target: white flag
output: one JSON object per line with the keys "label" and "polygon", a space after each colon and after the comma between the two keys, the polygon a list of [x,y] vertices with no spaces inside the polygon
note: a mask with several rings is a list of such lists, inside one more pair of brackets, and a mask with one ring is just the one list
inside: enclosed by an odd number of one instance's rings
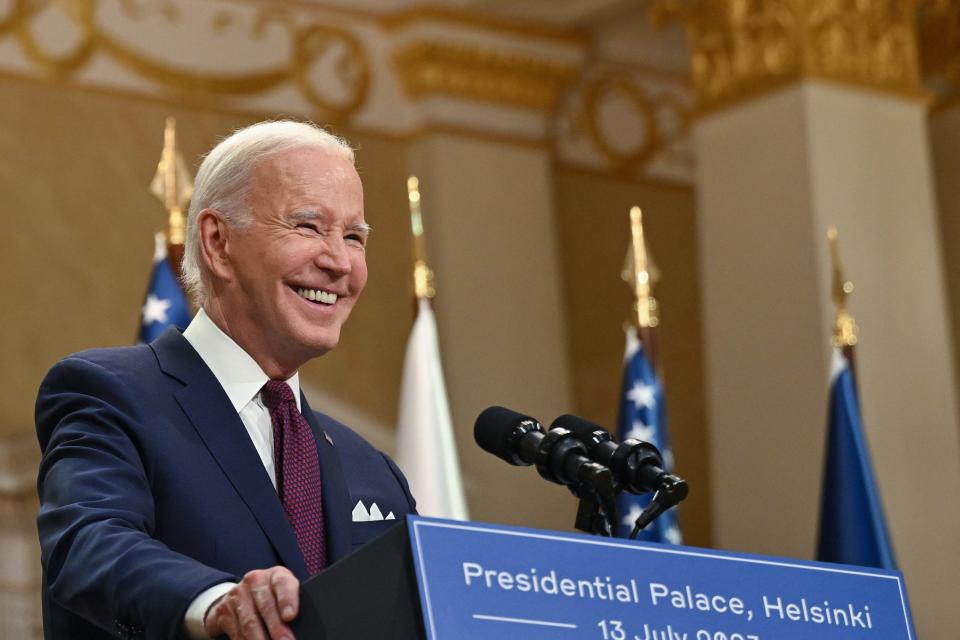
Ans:
{"label": "white flag", "polygon": [[419,299],[418,312],[406,350],[399,410],[397,462],[406,475],[417,503],[418,512],[423,515],[464,520],[468,517],[440,358],[435,317],[427,299]]}

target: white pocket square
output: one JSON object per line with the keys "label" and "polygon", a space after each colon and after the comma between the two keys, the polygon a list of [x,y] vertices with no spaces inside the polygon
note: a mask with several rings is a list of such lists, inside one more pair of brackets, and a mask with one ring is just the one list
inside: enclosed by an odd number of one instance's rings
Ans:
{"label": "white pocket square", "polygon": [[391,510],[385,518],[380,509],[376,503],[372,502],[369,509],[363,504],[362,499],[358,501],[352,512],[352,522],[368,522],[375,521],[392,520],[396,519],[394,514]]}

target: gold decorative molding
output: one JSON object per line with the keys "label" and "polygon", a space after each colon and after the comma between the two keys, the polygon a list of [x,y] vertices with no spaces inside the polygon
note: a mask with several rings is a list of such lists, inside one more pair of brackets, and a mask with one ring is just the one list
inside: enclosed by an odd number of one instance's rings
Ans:
{"label": "gold decorative molding", "polygon": [[922,87],[917,42],[916,24],[918,0],[767,0],[760,2],[749,0],[659,0],[654,9],[654,20],[678,20],[686,26],[690,49],[693,87],[701,108],[710,108],[739,101],[804,78],[823,79],[918,98],[928,96]]}
{"label": "gold decorative molding", "polygon": [[[687,77],[629,63],[593,59],[591,37],[584,31],[533,21],[496,17],[441,7],[374,8],[324,0],[206,0],[0,0],[0,42],[10,54],[0,61],[0,76],[59,87],[260,118],[282,114],[310,118],[348,130],[406,140],[439,132],[543,150],[562,165],[600,171],[633,179],[652,176],[682,182],[692,178],[692,152],[688,139],[692,94]],[[457,109],[436,109],[426,96],[458,97]],[[215,66],[204,52],[212,52],[226,63]]]}
{"label": "gold decorative molding", "polygon": [[[137,75],[180,95],[219,95],[236,96],[261,94],[289,84],[298,88],[305,99],[327,117],[336,120],[346,119],[364,103],[369,83],[370,67],[366,52],[356,37],[350,31],[329,25],[309,24],[299,26],[283,11],[268,7],[255,13],[249,25],[249,36],[254,39],[261,38],[267,26],[279,26],[285,30],[291,51],[289,60],[273,69],[235,74],[194,71],[174,65],[112,37],[98,22],[101,0],[64,0],[58,3],[36,2],[32,0],[12,0],[7,15],[0,15],[0,40],[13,34],[25,56],[46,76],[54,80],[69,81],[88,65],[94,56],[104,55]],[[70,52],[55,54],[44,48],[34,33],[34,26],[43,12],[58,10],[74,27],[77,41]],[[136,21],[157,12],[170,23],[181,20],[180,10],[170,2],[148,5],[130,0],[121,0],[120,5],[126,17]],[[323,60],[334,70],[335,78],[340,84],[334,98],[312,75],[313,68]],[[229,12],[221,11],[215,15],[210,26],[211,32],[219,33],[240,23],[239,19]]]}
{"label": "gold decorative molding", "polygon": [[438,22],[475,29],[479,28],[504,34],[544,40],[579,46],[589,46],[592,38],[588,31],[572,28],[566,28],[530,21],[520,21],[480,14],[456,8],[420,6],[380,18],[380,22],[388,28],[397,29],[423,22]]}
{"label": "gold decorative molding", "polygon": [[522,108],[552,111],[558,103],[562,89],[575,79],[578,71],[576,67],[552,62],[542,59],[495,50],[479,46],[434,41],[415,43],[397,51],[394,60],[400,79],[407,94],[413,98],[428,94],[460,97]]}
{"label": "gold decorative molding", "polygon": [[[612,162],[618,166],[630,164],[642,164],[653,155],[661,143],[661,139],[653,103],[636,84],[621,76],[604,76],[593,81],[587,86],[584,97],[584,110],[588,132],[596,147]],[[600,111],[603,100],[611,94],[619,94],[627,99],[640,115],[643,122],[643,130],[647,133],[641,139],[640,143],[635,149],[624,151],[612,144],[603,130],[602,119]]]}
{"label": "gold decorative molding", "polygon": [[553,131],[555,151],[566,165],[583,166],[586,160],[594,167],[635,179],[652,171],[684,180],[692,176],[692,152],[689,145],[689,127],[693,111],[689,87],[684,78],[664,76],[639,66],[616,64],[595,63],[583,73],[576,87],[566,93]]}

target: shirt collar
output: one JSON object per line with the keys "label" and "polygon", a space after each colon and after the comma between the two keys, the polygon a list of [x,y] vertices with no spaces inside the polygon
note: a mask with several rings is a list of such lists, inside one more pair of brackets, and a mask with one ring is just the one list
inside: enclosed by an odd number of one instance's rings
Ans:
{"label": "shirt collar", "polygon": [[[222,386],[237,413],[257,396],[269,378],[252,357],[246,352],[229,336],[220,329],[201,308],[182,335],[191,344]],[[299,411],[301,403],[299,379],[299,371],[286,380],[292,391]]]}

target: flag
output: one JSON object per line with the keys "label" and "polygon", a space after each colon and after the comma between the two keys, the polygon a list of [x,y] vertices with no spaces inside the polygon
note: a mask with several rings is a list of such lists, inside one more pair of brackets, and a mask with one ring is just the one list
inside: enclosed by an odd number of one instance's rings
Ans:
{"label": "flag", "polygon": [[424,515],[464,520],[468,517],[440,358],[436,322],[428,299],[421,297],[418,301],[418,313],[412,329],[405,356],[398,423],[398,463],[405,473],[417,502],[418,511]]}
{"label": "flag", "polygon": [[148,343],[155,339],[170,325],[185,329],[191,320],[191,313],[188,301],[177,279],[167,254],[166,237],[163,232],[158,232],[155,237],[155,251],[153,261],[153,267],[146,295],[141,311],[141,324],[139,334],[139,342]]}
{"label": "flag", "polygon": [[[663,389],[654,369],[647,357],[634,326],[629,326],[626,331],[625,363],[618,423],[618,438],[622,441],[628,438],[634,438],[648,442],[658,447],[662,453],[665,471],[672,472],[673,462],[667,425]],[[662,514],[638,535],[638,539],[654,542],[683,543],[676,515],[676,507]],[[627,537],[633,528],[635,520],[650,502],[652,494],[638,496],[624,492],[617,498],[617,509],[620,520],[616,534],[621,537]]]}
{"label": "flag", "polygon": [[887,530],[863,432],[857,392],[850,364],[840,348],[835,348],[833,354],[828,432],[822,491],[820,525],[817,558],[823,561],[891,569],[895,569],[895,559]]}

